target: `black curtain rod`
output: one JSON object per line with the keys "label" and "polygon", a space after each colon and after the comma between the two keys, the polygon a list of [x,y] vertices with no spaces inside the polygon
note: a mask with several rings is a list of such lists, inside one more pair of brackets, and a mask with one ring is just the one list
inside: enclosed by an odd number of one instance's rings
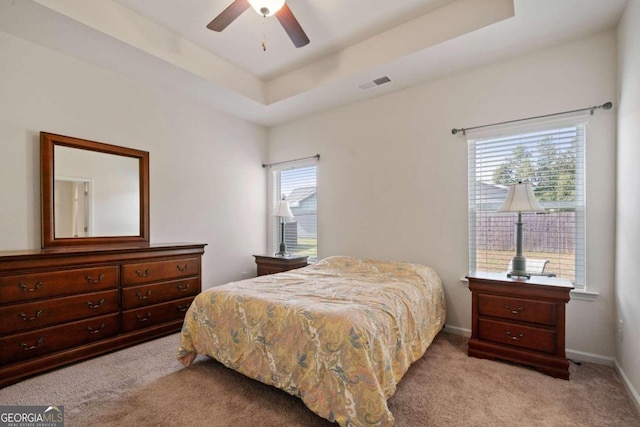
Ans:
{"label": "black curtain rod", "polygon": [[593,115],[595,110],[600,109],[608,110],[612,108],[612,102],[607,102],[599,106],[595,106],[581,109],[562,112],[538,116],[520,119],[513,120],[491,124],[467,128],[452,129],[452,134],[454,135],[461,131],[463,135],[466,135],[466,131],[482,128],[499,125],[506,124],[534,119],[550,117],[560,115],[573,113],[585,111],[590,111],[590,114]]}
{"label": "black curtain rod", "polygon": [[304,160],[315,158],[317,160],[321,159],[320,158],[320,154],[316,154],[316,155],[285,161],[267,164],[262,164],[262,168],[271,167],[277,165],[283,164]]}

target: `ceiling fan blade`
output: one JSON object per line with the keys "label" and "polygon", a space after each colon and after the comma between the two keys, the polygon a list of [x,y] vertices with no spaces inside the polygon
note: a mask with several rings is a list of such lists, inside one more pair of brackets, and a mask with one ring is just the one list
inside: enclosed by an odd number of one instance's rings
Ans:
{"label": "ceiling fan blade", "polygon": [[307,45],[310,41],[301,26],[286,3],[275,15],[289,36],[293,43],[298,48]]}
{"label": "ceiling fan blade", "polygon": [[214,31],[220,32],[223,30],[246,10],[250,7],[250,6],[247,0],[236,0],[232,3],[212,21],[207,25],[207,28]]}

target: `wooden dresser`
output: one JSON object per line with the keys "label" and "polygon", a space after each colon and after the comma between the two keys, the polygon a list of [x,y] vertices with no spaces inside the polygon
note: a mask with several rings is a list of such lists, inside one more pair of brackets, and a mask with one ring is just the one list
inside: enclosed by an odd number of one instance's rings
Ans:
{"label": "wooden dresser", "polygon": [[501,359],[528,365],[543,373],[562,379],[569,379],[569,363],[565,355],[565,306],[569,299],[573,286],[570,282],[553,278],[539,277],[523,280],[507,278],[505,274],[480,273],[467,276],[472,294],[472,336],[469,340],[468,349],[469,356],[490,359]]}
{"label": "wooden dresser", "polygon": [[270,256],[254,255],[257,266],[257,275],[259,276],[273,274],[287,271],[304,267],[308,265],[308,256]]}
{"label": "wooden dresser", "polygon": [[194,297],[201,289],[201,259],[205,244],[185,244],[117,245],[61,248],[0,253],[0,388],[31,375],[178,331],[182,326],[184,315]]}

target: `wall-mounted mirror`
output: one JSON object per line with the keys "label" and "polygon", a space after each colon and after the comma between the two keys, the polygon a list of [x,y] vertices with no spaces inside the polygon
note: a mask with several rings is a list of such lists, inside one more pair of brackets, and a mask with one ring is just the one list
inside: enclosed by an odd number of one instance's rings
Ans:
{"label": "wall-mounted mirror", "polygon": [[41,174],[42,248],[78,245],[93,245],[113,243],[149,243],[149,156],[148,152],[70,137],[41,132]]}

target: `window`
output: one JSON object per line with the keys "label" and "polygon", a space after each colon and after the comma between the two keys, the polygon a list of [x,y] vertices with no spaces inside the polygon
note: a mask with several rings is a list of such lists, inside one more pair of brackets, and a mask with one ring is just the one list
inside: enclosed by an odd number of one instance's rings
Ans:
{"label": "window", "polygon": [[515,225],[518,215],[511,213],[497,213],[508,192],[508,185],[519,181],[531,182],[537,199],[548,212],[543,214],[523,213],[523,254],[531,266],[545,267],[536,274],[558,277],[572,281],[577,289],[585,289],[585,216],[584,173],[585,123],[556,123],[516,131],[496,133],[480,138],[469,135],[469,217],[470,271],[508,272],[510,260],[515,253]]}
{"label": "window", "polygon": [[316,165],[304,165],[298,167],[283,169],[272,168],[272,199],[270,215],[271,221],[271,246],[273,254],[279,252],[280,236],[280,220],[272,215],[279,200],[283,197],[288,201],[294,218],[285,222],[285,241],[288,253],[295,255],[308,255],[311,262],[317,260],[317,198]]}

